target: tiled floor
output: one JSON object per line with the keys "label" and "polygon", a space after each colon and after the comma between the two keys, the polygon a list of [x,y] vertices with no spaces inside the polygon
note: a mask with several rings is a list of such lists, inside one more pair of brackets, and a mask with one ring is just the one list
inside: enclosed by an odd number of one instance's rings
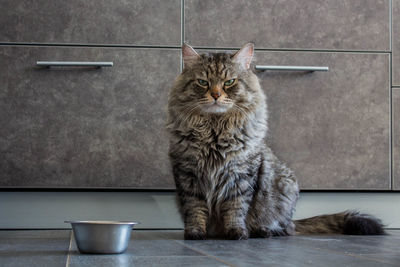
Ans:
{"label": "tiled floor", "polygon": [[124,254],[116,255],[90,255],[80,254],[77,250],[70,230],[54,230],[48,231],[38,230],[36,231],[0,231],[0,266],[122,266],[262,266],[394,266],[400,266],[400,231],[389,231],[389,235],[385,236],[305,236],[279,237],[267,239],[253,239],[242,241],[214,240],[198,241],[184,241],[182,231],[134,231],[128,250]]}

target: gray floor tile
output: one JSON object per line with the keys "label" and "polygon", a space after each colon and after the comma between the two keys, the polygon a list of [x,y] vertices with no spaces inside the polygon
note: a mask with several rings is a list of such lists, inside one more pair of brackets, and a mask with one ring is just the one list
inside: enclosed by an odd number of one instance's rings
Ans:
{"label": "gray floor tile", "polygon": [[400,266],[400,253],[398,249],[400,242],[400,235],[395,231],[389,231],[387,236],[328,236],[330,237],[322,236],[298,236],[294,241],[300,246],[304,246],[332,251],[343,254],[384,263],[392,264]]}
{"label": "gray floor tile", "polygon": [[72,256],[70,262],[69,266],[74,267],[82,266],[111,267],[116,266],[114,267],[135,266],[189,266],[193,267],[200,266],[230,266],[208,257],[202,256],[194,257],[196,256],[159,256],[151,256],[147,257],[137,256],[125,253],[120,255],[103,256],[95,255],[86,255]]}
{"label": "gray floor tile", "polygon": [[238,266],[250,266],[254,265],[263,266],[308,266],[312,265],[319,266],[335,266],[339,265],[348,266],[388,266],[399,265],[398,257],[393,246],[388,247],[384,240],[391,240],[391,236],[377,236],[373,237],[353,236],[330,236],[302,237],[298,236],[296,237],[279,237],[267,239],[252,239],[244,241],[214,240],[209,240],[201,242],[195,241],[178,241],[183,244],[207,255],[211,255],[220,259]]}
{"label": "gray floor tile", "polygon": [[[164,256],[202,256],[198,254],[198,253],[187,247],[177,243],[174,239],[183,239],[182,231],[133,231],[130,242],[127,250],[123,255],[146,256],[146,257],[153,256],[161,257]],[[74,252],[78,252],[78,251],[74,237],[71,246],[71,251]],[[72,254],[72,256],[76,256],[80,254]]]}
{"label": "gray floor tile", "polygon": [[0,231],[0,266],[160,266],[297,266],[391,266],[400,266],[400,254],[398,250],[400,243],[400,231],[390,231],[388,236],[304,236],[278,237],[266,239],[253,239],[240,241],[220,240],[189,241],[183,239],[183,231],[151,231],[135,230],[132,235],[131,241],[127,251],[123,254],[117,255],[91,255],[79,253],[74,240],[70,243],[71,231]]}
{"label": "gray floor tile", "polygon": [[60,231],[0,231],[0,266],[50,266],[54,267],[61,266],[65,266],[67,258],[71,231],[67,230]]}
{"label": "gray floor tile", "polygon": [[132,239],[135,240],[183,240],[184,238],[183,231],[179,230],[168,230],[170,231],[162,230],[134,230],[132,234]]}
{"label": "gray floor tile", "polygon": [[74,239],[72,243],[68,261],[68,266],[74,267],[81,266],[96,266],[100,267],[105,266],[192,266],[229,266],[214,258],[205,256],[177,242],[176,240],[183,240],[183,235],[182,231],[133,231],[130,243],[126,252],[118,255],[100,255],[80,254],[78,250]]}

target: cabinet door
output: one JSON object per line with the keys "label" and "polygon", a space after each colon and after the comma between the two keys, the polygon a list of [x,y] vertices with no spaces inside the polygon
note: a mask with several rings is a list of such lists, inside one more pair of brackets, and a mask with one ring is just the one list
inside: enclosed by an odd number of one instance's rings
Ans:
{"label": "cabinet door", "polygon": [[[169,87],[179,72],[180,64],[180,50],[164,49],[81,48],[39,47],[20,47],[1,46],[0,51],[1,70],[0,76],[0,187],[15,188],[35,187],[40,188],[144,188],[161,189],[174,187],[167,154],[168,146],[168,138],[165,130],[166,106]],[[35,66],[36,60],[79,61],[114,61],[114,67],[98,69],[94,68],[40,68]]]}
{"label": "cabinet door", "polygon": [[334,1],[309,0],[305,1],[291,0],[254,0],[250,1],[232,0],[215,1],[211,0],[185,0],[185,41],[194,46],[212,47],[216,46],[225,47],[239,47],[248,42],[253,41],[258,48],[321,49],[358,50],[390,50],[390,0],[381,1],[371,0],[338,0]]}
{"label": "cabinet door", "polygon": [[262,86],[267,95],[270,114],[269,124],[270,134],[269,143],[279,158],[295,171],[302,189],[360,189],[364,190],[383,189],[390,189],[390,151],[389,147],[390,113],[389,54],[339,53],[261,52],[256,54],[257,64],[263,65],[328,66],[329,72],[268,72],[258,73]]}
{"label": "cabinet door", "polygon": [[396,190],[400,190],[400,89],[397,89],[397,88],[392,90],[393,104],[393,115],[392,119],[393,127],[393,189]]}
{"label": "cabinet door", "polygon": [[392,6],[393,4],[392,29],[393,34],[392,37],[392,80],[393,86],[400,86],[400,0],[392,0],[393,2]]}
{"label": "cabinet door", "polygon": [[22,0],[1,0],[0,5],[1,14],[0,19],[0,42],[63,43],[96,44],[152,45],[179,46],[181,42],[181,0],[164,1],[160,0],[133,0],[129,1],[117,0],[71,0],[65,1],[43,0],[28,1]]}

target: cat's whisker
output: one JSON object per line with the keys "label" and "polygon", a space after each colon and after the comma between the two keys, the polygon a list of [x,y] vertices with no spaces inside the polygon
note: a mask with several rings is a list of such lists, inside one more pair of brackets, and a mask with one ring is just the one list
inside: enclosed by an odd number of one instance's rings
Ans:
{"label": "cat's whisker", "polygon": [[220,103],[227,104],[232,104],[235,102],[233,101],[228,99],[224,99],[224,100],[219,101]]}
{"label": "cat's whisker", "polygon": [[234,101],[232,99],[226,98],[225,97],[224,102],[227,102],[234,103]]}
{"label": "cat's whisker", "polygon": [[205,100],[203,101],[202,101],[197,102],[203,105],[208,104],[210,104],[214,102],[209,100]]}

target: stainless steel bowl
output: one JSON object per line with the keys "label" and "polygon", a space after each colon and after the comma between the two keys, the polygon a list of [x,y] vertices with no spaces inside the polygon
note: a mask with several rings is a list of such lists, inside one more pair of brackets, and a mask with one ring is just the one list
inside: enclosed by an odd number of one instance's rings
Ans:
{"label": "stainless steel bowl", "polygon": [[65,223],[71,223],[78,249],[81,253],[104,254],[117,254],[122,253],[127,249],[129,242],[133,226],[139,223],[137,222],[113,221],[65,221]]}

